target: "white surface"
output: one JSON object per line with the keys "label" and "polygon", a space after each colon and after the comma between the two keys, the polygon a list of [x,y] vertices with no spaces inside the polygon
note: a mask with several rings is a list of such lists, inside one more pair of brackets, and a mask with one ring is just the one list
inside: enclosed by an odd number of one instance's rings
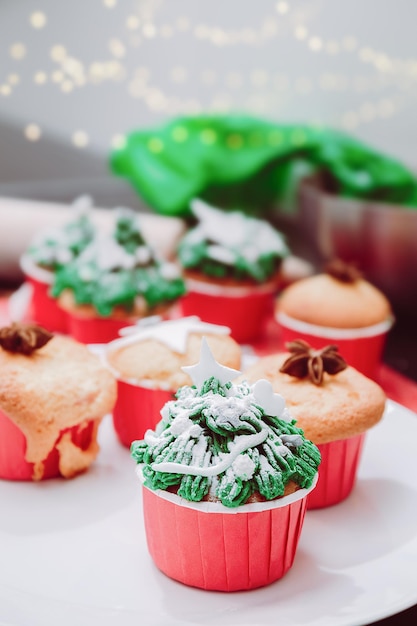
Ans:
{"label": "white surface", "polygon": [[368,433],[357,484],[349,499],[328,510],[308,511],[293,569],[280,581],[260,590],[227,594],[192,589],[170,580],[156,569],[147,552],[142,518],[140,488],[128,450],[120,446],[114,437],[110,418],[106,418],[100,433],[102,449],[97,461],[88,473],[71,481],[53,480],[38,484],[0,481],[0,624],[11,626],[113,626],[194,625],[260,626],[281,623],[287,626],[350,626],[368,623],[393,614],[417,602],[415,571],[417,559],[417,488],[415,484],[417,473],[417,415],[390,401],[384,419]]}

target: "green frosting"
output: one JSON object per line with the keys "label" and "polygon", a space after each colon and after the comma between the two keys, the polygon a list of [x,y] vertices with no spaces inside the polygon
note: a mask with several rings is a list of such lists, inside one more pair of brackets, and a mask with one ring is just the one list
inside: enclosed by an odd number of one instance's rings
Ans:
{"label": "green frosting", "polygon": [[245,503],[252,493],[257,491],[268,501],[283,495],[286,484],[292,480],[302,488],[310,487],[316,474],[321,458],[318,448],[304,437],[303,431],[297,427],[284,407],[280,416],[268,415],[259,403],[253,392],[253,388],[246,383],[235,385],[230,382],[223,384],[215,377],[210,377],[199,391],[194,387],[183,387],[176,393],[176,399],[167,403],[162,411],[162,419],[155,431],[148,430],[143,440],[133,442],[131,446],[132,457],[142,468],[145,486],[153,490],[165,490],[176,485],[178,495],[190,501],[200,502],[210,491],[227,507],[236,507]]}
{"label": "green frosting", "polygon": [[101,235],[95,237],[79,256],[67,264],[58,268],[55,273],[51,293],[53,297],[57,297],[66,289],[71,290],[77,304],[91,304],[102,317],[109,317],[116,306],[121,306],[128,312],[133,312],[137,297],[142,297],[149,313],[159,304],[172,302],[186,292],[184,282],[178,270],[170,263],[157,259],[141,235],[138,220],[133,212],[126,210],[118,212],[114,230],[111,236]]}
{"label": "green frosting", "polygon": [[417,180],[414,173],[394,158],[382,154],[359,141],[334,129],[303,124],[284,124],[245,115],[231,113],[223,115],[202,115],[177,117],[158,127],[134,130],[128,134],[125,147],[113,151],[110,156],[110,167],[115,174],[126,178],[150,207],[160,213],[170,215],[189,215],[192,198],[199,197],[218,206],[237,209],[252,213],[266,213],[271,210],[295,210],[297,185],[301,177],[321,172],[330,183],[331,191],[341,196],[386,202],[417,207]]}
{"label": "green frosting", "polygon": [[146,243],[141,233],[138,222],[132,214],[127,210],[119,210],[119,214],[116,221],[114,237],[118,244],[124,248],[128,253],[133,254],[139,246],[145,246]]}
{"label": "green frosting", "polygon": [[51,270],[55,270],[61,266],[69,262],[80,254],[92,240],[95,234],[95,228],[91,221],[90,216],[85,212],[80,214],[61,228],[54,229],[47,233],[37,237],[29,247],[27,252],[37,265]]}
{"label": "green frosting", "polygon": [[182,266],[187,269],[193,269],[206,275],[217,278],[232,278],[238,281],[248,279],[261,283],[266,281],[277,273],[284,257],[288,255],[289,251],[282,234],[270,225],[267,221],[248,216],[241,211],[224,212],[196,199],[192,204],[194,213],[198,221],[197,225],[189,230],[179,243],[178,250],[178,257]]}

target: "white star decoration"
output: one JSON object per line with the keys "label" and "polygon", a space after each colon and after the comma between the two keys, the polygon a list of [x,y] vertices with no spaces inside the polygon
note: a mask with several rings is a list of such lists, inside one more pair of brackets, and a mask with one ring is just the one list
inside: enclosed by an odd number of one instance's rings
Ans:
{"label": "white star decoration", "polygon": [[173,320],[161,321],[161,317],[153,316],[151,318],[147,318],[136,325],[122,329],[120,333],[123,337],[114,341],[110,346],[111,348],[117,348],[149,339],[154,339],[166,345],[174,351],[183,354],[186,352],[187,341],[189,333],[210,334],[215,334],[230,335],[230,330],[228,327],[202,322],[198,316],[191,316]]}
{"label": "white star decoration", "polygon": [[182,367],[182,370],[190,376],[197,389],[200,389],[205,381],[212,377],[216,378],[223,384],[230,382],[240,374],[240,371],[219,364],[214,358],[205,337],[203,337],[201,343],[200,362],[194,365]]}

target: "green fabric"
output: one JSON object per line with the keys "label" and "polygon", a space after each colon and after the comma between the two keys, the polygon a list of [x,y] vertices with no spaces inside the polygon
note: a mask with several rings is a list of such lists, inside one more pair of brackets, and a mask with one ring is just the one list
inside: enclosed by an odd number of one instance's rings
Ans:
{"label": "green fabric", "polygon": [[355,139],[335,130],[305,125],[285,125],[244,115],[204,115],[176,118],[158,128],[138,130],[127,135],[125,146],[112,152],[110,156],[110,168],[116,174],[128,179],[137,192],[152,209],[168,216],[190,216],[189,205],[191,198],[199,197],[215,205],[258,214],[277,206],[282,210],[292,208],[296,188],[300,177],[320,171],[330,176],[339,194],[346,197],[371,199],[408,206],[417,206],[417,181],[413,173],[398,161],[371,149]]}

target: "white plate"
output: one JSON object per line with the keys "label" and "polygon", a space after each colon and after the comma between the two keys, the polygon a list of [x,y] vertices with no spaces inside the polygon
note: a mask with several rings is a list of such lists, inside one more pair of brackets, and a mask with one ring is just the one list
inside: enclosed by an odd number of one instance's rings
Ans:
{"label": "white plate", "polygon": [[283,579],[268,587],[250,592],[226,593],[208,592],[186,587],[167,578],[155,568],[148,554],[144,535],[139,484],[129,452],[115,441],[110,417],[106,418],[100,433],[102,448],[100,456],[89,472],[71,481],[52,480],[37,484],[0,481],[0,623],[9,626],[150,626],[200,625],[259,626],[281,623],[287,626],[351,626],[368,623],[391,615],[417,603],[415,572],[417,560],[417,453],[417,415],[390,400],[384,419],[368,433],[357,484],[349,499],[328,510],[308,511],[293,568]]}

